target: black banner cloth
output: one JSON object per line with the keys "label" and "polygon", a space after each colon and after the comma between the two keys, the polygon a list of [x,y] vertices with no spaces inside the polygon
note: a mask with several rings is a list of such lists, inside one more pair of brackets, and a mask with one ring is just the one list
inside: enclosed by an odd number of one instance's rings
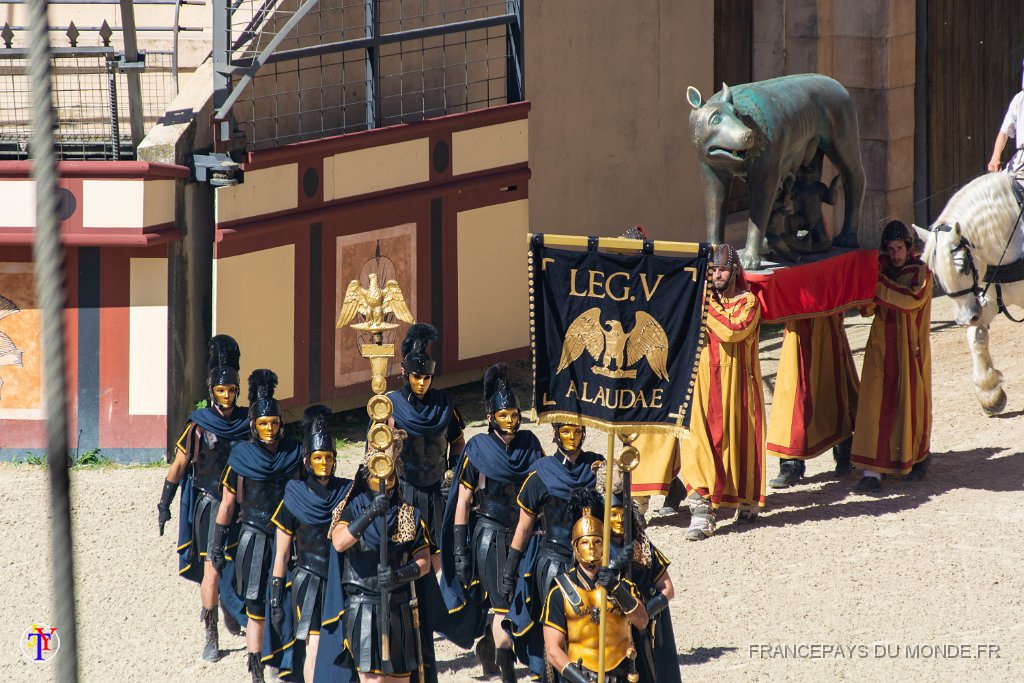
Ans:
{"label": "black banner cloth", "polygon": [[535,385],[535,406],[540,422],[567,422],[623,432],[650,432],[685,429],[688,423],[704,323],[704,301],[709,247],[702,244],[698,256],[602,253],[594,249],[598,240],[592,239],[589,251],[576,251],[543,246],[543,235],[534,235],[530,244],[530,306]]}

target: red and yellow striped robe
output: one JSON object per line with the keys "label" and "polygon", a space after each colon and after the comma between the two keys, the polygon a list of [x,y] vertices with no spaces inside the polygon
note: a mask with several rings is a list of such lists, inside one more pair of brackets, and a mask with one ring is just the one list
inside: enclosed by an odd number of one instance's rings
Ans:
{"label": "red and yellow striped robe", "polygon": [[854,465],[880,473],[908,473],[913,465],[926,459],[929,453],[931,424],[931,389],[930,312],[932,293],[932,277],[926,265],[915,259],[890,276],[880,274],[875,299],[876,311],[866,348],[851,459]]}
{"label": "red and yellow striped robe", "polygon": [[827,316],[794,320],[787,323],[782,344],[773,401],[768,424],[767,449],[770,455],[783,458],[810,459],[832,448],[852,434],[856,415],[859,381],[843,323],[843,313],[838,313]]}
{"label": "red and yellow striped robe", "polygon": [[650,433],[640,435],[632,444],[640,453],[640,460],[631,475],[631,492],[638,497],[660,494],[666,494],[672,481],[679,471],[679,443],[675,434]]}
{"label": "red and yellow striped robe", "polygon": [[706,322],[707,343],[701,352],[693,399],[689,435],[681,440],[682,478],[688,489],[710,496],[713,507],[737,507],[741,505],[764,505],[765,470],[764,455],[764,402],[758,351],[758,333],[760,321],[760,304],[750,292],[742,292],[733,298],[720,300],[709,295]]}

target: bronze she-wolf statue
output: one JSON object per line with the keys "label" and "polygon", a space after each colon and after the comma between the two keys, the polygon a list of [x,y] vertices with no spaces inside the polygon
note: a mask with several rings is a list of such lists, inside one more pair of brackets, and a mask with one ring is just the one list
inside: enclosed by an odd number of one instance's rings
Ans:
{"label": "bronze she-wolf statue", "polygon": [[742,259],[745,269],[760,268],[761,245],[781,186],[802,168],[817,163],[819,168],[822,154],[830,159],[841,176],[845,202],[844,222],[841,231],[832,242],[836,246],[857,247],[857,225],[865,183],[860,153],[858,122],[854,105],[848,91],[835,80],[818,74],[799,74],[730,87],[726,85],[705,102],[696,87],[688,87],[687,98],[693,108],[689,120],[691,138],[697,149],[704,184],[708,240],[714,243],[724,242],[725,206],[733,176],[744,177],[749,187],[750,205],[746,246]]}

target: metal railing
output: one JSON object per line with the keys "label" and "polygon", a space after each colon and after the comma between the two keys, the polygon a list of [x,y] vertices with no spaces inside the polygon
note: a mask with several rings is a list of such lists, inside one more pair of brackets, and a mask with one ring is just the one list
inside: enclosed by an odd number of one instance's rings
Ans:
{"label": "metal railing", "polygon": [[[102,19],[97,25],[50,25],[46,26],[50,45],[66,44],[50,49],[52,87],[57,113],[56,145],[60,158],[82,160],[113,160],[134,158],[136,145],[149,127],[161,117],[178,90],[178,36],[183,32],[202,31],[202,27],[183,26],[180,22],[181,6],[203,6],[206,0],[54,0],[48,4],[90,6],[90,24]],[[0,159],[25,159],[29,157],[32,132],[28,62],[29,45],[28,27],[4,23],[0,30],[0,85],[5,97],[0,99]],[[168,7],[170,21],[167,25],[135,26],[133,5],[159,5]],[[171,34],[172,50],[138,50],[138,38],[139,34]],[[102,18],[104,10],[98,9],[93,19],[91,6],[110,7],[108,18]],[[118,7],[121,11],[118,24],[113,13]],[[27,0],[15,0],[10,4],[25,4]]]}
{"label": "metal railing", "polygon": [[215,119],[219,121],[218,142],[228,148],[241,132],[247,148],[258,149],[498,105],[523,100],[521,5],[520,0],[221,0],[212,0],[214,20]]}

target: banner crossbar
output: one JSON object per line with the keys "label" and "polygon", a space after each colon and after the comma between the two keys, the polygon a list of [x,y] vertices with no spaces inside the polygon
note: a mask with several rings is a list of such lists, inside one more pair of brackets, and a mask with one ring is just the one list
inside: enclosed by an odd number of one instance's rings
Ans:
{"label": "banner crossbar", "polygon": [[[643,249],[643,240],[619,237],[599,237],[597,241],[597,250],[607,253],[640,253]],[[695,256],[700,253],[701,243],[696,243],[653,240],[654,253],[665,255],[669,254]],[[587,248],[590,238],[586,236],[568,235],[557,235],[544,233],[542,237],[545,246],[559,248],[566,247]],[[527,233],[528,245],[534,237],[536,233]]]}

